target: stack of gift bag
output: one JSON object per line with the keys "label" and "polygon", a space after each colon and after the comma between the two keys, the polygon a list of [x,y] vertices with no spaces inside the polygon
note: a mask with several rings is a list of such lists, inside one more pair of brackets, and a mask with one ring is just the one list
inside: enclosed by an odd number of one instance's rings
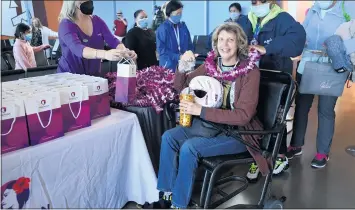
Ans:
{"label": "stack of gift bag", "polygon": [[108,83],[106,79],[91,76],[66,73],[56,74],[22,79],[14,81],[2,83],[1,132],[1,136],[2,154],[49,141],[61,137],[68,132],[91,126],[91,120],[110,115],[110,108],[108,90]]}

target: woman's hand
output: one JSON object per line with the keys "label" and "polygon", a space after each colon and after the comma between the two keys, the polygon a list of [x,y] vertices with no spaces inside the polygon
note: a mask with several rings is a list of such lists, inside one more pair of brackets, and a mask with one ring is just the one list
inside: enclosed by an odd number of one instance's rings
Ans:
{"label": "woman's hand", "polygon": [[47,49],[51,47],[49,44],[46,44],[41,46],[42,50],[43,50]]}
{"label": "woman's hand", "polygon": [[195,61],[195,54],[191,51],[187,51],[180,57],[180,61],[181,60],[189,62]]}
{"label": "woman's hand", "polygon": [[122,54],[122,50],[116,49],[110,49],[112,50],[105,51],[104,59],[105,58],[107,60],[112,61],[116,61],[120,60],[123,56]]}
{"label": "woman's hand", "polygon": [[252,45],[248,47],[250,48],[248,49],[253,48],[258,51],[261,55],[265,55],[266,54],[266,50],[264,46],[258,45]]}
{"label": "woman's hand", "polygon": [[136,55],[135,51],[131,50],[128,50],[127,53],[128,57],[134,60],[138,59],[137,58],[137,53]]}
{"label": "woman's hand", "polygon": [[125,44],[121,43],[115,48],[121,50],[126,50],[127,48],[123,45]]}
{"label": "woman's hand", "polygon": [[185,100],[181,100],[180,103],[180,107],[179,105],[180,111],[181,113],[190,114],[196,116],[200,116],[202,110],[202,106],[196,103],[187,101]]}

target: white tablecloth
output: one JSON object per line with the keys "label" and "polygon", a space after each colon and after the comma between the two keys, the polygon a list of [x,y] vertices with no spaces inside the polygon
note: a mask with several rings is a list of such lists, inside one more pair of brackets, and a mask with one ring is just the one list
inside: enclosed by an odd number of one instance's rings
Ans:
{"label": "white tablecloth", "polygon": [[[63,137],[52,141],[3,155],[2,160],[2,185],[1,194],[4,207],[13,206],[24,204],[22,208],[39,208],[43,207],[60,208],[122,208],[128,200],[142,204],[146,201],[151,202],[158,200],[158,192],[156,188],[157,181],[145,143],[138,120],[135,114],[130,113],[119,110],[112,109],[112,115],[92,121],[93,126],[68,133]],[[25,185],[21,184],[21,177],[29,177],[30,184],[27,191]]]}

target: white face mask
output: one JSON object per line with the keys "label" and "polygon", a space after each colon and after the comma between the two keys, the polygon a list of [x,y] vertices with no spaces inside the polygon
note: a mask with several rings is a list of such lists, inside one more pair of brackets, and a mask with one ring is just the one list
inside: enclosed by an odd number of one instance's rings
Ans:
{"label": "white face mask", "polygon": [[330,8],[329,7],[333,4],[333,1],[317,1],[317,2],[319,6],[322,10],[326,10]]}
{"label": "white face mask", "polygon": [[252,6],[251,11],[259,18],[265,17],[265,16],[269,14],[270,10],[270,3],[264,3],[264,4]]}

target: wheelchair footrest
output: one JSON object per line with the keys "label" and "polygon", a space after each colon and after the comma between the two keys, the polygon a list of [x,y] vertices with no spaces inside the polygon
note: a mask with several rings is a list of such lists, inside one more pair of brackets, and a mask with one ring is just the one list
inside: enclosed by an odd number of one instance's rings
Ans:
{"label": "wheelchair footrest", "polygon": [[[222,198],[212,203],[209,207],[210,208],[215,208],[222,204],[223,203],[247,189],[248,185],[248,180],[244,177],[242,177],[233,175],[231,176],[225,177],[221,179],[216,182],[214,190],[216,190],[218,194],[219,194],[223,197]],[[233,181],[241,182],[242,184],[242,185],[232,192],[228,194],[221,190],[218,186]]]}

